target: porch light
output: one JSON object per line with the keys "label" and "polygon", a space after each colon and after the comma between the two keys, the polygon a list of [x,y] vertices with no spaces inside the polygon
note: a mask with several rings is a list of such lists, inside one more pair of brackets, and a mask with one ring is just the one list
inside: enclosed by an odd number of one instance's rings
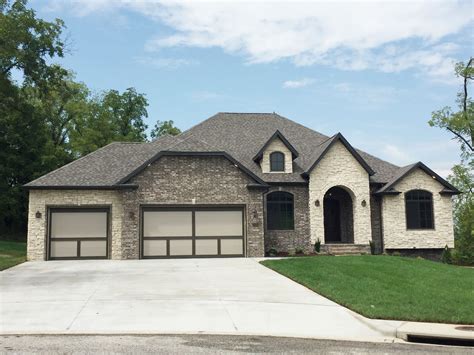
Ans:
{"label": "porch light", "polygon": [[366,207],[367,203],[366,200],[362,200],[361,204],[363,206],[361,207]]}
{"label": "porch light", "polygon": [[318,200],[315,201],[315,206],[318,207],[320,206],[320,201]]}
{"label": "porch light", "polygon": [[35,217],[38,219],[42,217],[42,213],[39,211],[38,210],[35,214]]}
{"label": "porch light", "polygon": [[129,218],[132,220],[136,219],[135,218],[135,214],[132,210],[130,213],[129,211]]}

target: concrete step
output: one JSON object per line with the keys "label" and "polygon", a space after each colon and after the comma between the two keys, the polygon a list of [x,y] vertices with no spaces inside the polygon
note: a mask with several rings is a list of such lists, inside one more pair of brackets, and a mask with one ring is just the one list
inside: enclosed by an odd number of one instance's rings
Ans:
{"label": "concrete step", "polygon": [[321,246],[321,251],[328,254],[333,255],[351,255],[370,254],[370,245],[350,244],[326,244]]}

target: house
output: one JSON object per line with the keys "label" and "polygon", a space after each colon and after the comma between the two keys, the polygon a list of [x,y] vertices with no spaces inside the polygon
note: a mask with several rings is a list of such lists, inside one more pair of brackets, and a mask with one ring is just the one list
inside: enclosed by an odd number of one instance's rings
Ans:
{"label": "house", "polygon": [[460,192],[421,162],[401,168],[355,148],[340,133],[328,137],[274,113],[219,113],[177,136],[165,136],[148,143],[112,143],[27,184],[29,191],[28,260],[95,258],[128,259],[145,258],[263,256],[271,249],[281,252],[312,251],[317,240],[328,250],[336,252],[338,247],[348,250],[367,251],[372,240],[377,251],[397,251],[409,254],[438,255],[445,246],[453,247],[452,195]]}

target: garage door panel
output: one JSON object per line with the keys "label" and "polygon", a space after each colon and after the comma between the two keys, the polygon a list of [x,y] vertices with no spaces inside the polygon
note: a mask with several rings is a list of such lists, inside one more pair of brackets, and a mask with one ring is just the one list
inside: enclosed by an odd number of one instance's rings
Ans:
{"label": "garage door panel", "polygon": [[196,236],[240,236],[243,234],[242,225],[242,211],[196,211],[195,215],[196,225]]}
{"label": "garage door panel", "polygon": [[241,239],[222,239],[221,242],[221,254],[224,255],[239,255],[243,253],[243,240]]}
{"label": "garage door panel", "polygon": [[54,258],[77,257],[77,241],[51,241],[50,257]]}
{"label": "garage door panel", "polygon": [[49,241],[49,259],[73,258],[77,259],[86,258],[107,258],[108,254],[108,211],[102,208],[98,209],[89,208],[85,209],[79,208],[55,208],[50,210],[48,241]]}
{"label": "garage door panel", "polygon": [[100,238],[106,236],[107,230],[107,212],[55,212],[51,214],[51,238]]}
{"label": "garage door panel", "polygon": [[166,256],[167,254],[167,241],[165,240],[144,240],[144,250],[143,252],[144,256]]}
{"label": "garage door panel", "polygon": [[207,239],[202,240],[196,240],[195,243],[195,247],[196,255],[218,255],[218,240],[216,239]]}
{"label": "garage door panel", "polygon": [[170,245],[170,255],[173,256],[189,256],[193,255],[192,244],[192,240],[171,240],[169,241]]}
{"label": "garage door panel", "polygon": [[80,256],[83,257],[106,257],[107,255],[107,243],[104,239],[104,241],[84,241],[84,240],[80,242]]}
{"label": "garage door panel", "polygon": [[145,237],[192,237],[192,212],[188,211],[146,211],[144,214],[144,221],[143,228]]}

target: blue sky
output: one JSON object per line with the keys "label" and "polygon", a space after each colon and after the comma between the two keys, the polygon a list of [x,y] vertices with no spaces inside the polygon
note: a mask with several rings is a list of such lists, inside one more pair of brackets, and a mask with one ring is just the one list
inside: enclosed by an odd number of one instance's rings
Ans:
{"label": "blue sky", "polygon": [[461,83],[453,74],[453,64],[473,54],[473,18],[474,6],[472,1],[310,2],[236,2],[225,1],[217,3],[163,1],[99,0],[34,0],[30,4],[42,18],[51,19],[57,17],[65,19],[70,53],[58,62],[75,72],[78,80],[83,81],[95,91],[133,87],[146,95],[150,103],[147,124],[151,127],[156,120],[174,120],[178,127],[186,129],[220,111],[257,112],[275,112],[328,135],[341,131],[354,146],[399,165],[404,165],[421,160],[445,177],[458,158],[458,147],[449,134],[427,125],[432,111],[453,104]]}

